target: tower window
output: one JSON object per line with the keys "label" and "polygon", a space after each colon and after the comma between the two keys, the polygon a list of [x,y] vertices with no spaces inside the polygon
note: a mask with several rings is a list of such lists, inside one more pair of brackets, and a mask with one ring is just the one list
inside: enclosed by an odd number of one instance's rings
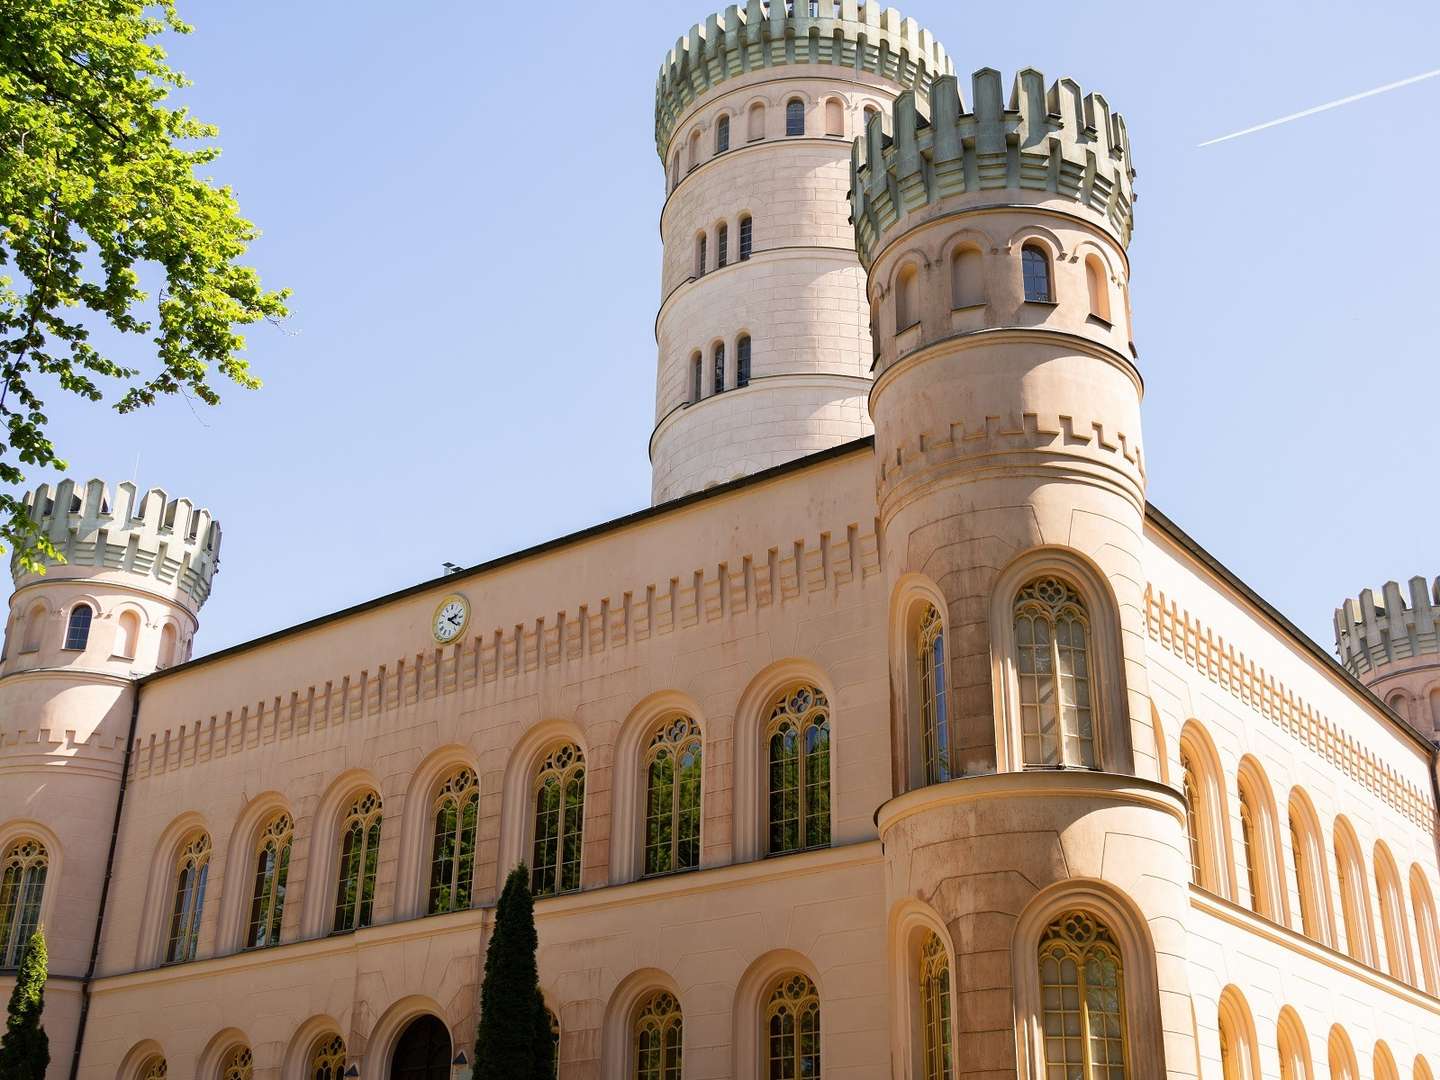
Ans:
{"label": "tower window", "polygon": [[19,967],[30,938],[39,926],[40,910],[48,868],[48,851],[38,840],[24,838],[11,845],[0,862],[0,968]]}
{"label": "tower window", "polygon": [[950,975],[948,953],[937,935],[932,932],[927,934],[920,953],[919,984],[920,1021],[922,1028],[924,1071],[924,1080],[952,1080]]}
{"label": "tower window", "polygon": [[66,650],[83,651],[87,645],[93,617],[93,609],[87,604],[80,603],[73,608],[68,621],[65,645]]}
{"label": "tower window", "polygon": [[739,339],[737,345],[737,372],[736,387],[741,388],[747,386],[750,380],[751,368],[751,339],[747,334]]}
{"label": "tower window", "polygon": [[952,306],[957,309],[981,305],[985,303],[984,283],[982,273],[982,256],[979,248],[964,246],[955,251],[951,261]]}
{"label": "tower window", "polygon": [[738,255],[739,261],[749,261],[753,248],[753,229],[752,218],[748,215],[740,218],[739,229],[739,250]]}
{"label": "tower window", "polygon": [[765,125],[765,104],[757,102],[749,108],[747,119],[747,140],[752,142],[764,139]]}
{"label": "tower window", "polygon": [[700,163],[700,155],[701,137],[698,129],[691,133],[689,144],[689,151],[688,170],[693,171]]}
{"label": "tower window", "polygon": [[135,658],[140,629],[140,620],[138,614],[133,611],[125,611],[118,617],[114,651],[114,656],[122,658],[131,659]]}
{"label": "tower window", "polygon": [[952,749],[948,720],[946,685],[946,652],[944,628],[939,610],[928,604],[920,619],[916,644],[916,663],[926,784],[943,783],[953,778],[951,758]]}
{"label": "tower window", "polygon": [[723,343],[718,343],[714,346],[713,355],[713,393],[718,394],[724,391],[725,385],[725,347]]}
{"label": "tower window", "polygon": [[692,371],[691,404],[701,400],[703,388],[703,360],[700,352],[696,351],[692,356],[691,363]]}
{"label": "tower window", "polygon": [[1022,263],[1025,301],[1030,302],[1053,302],[1053,297],[1049,259],[1044,250],[1037,244],[1026,244],[1022,250]]}
{"label": "tower window", "polygon": [[786,107],[786,136],[803,136],[805,132],[805,105],[801,99],[796,98],[789,101]]}
{"label": "tower window", "polygon": [[826,135],[844,137],[844,107],[842,101],[838,98],[829,98],[826,103],[825,111],[826,119]]}
{"label": "tower window", "polygon": [[47,615],[47,609],[43,603],[36,603],[30,610],[25,620],[22,653],[29,653],[37,652],[40,647]]}
{"label": "tower window", "polygon": [[724,268],[728,262],[728,224],[722,222],[717,228],[717,268]]}
{"label": "tower window", "polygon": [[918,279],[918,270],[913,263],[907,263],[898,274],[895,287],[895,332],[899,334],[919,322],[918,301],[919,284]]}
{"label": "tower window", "polygon": [[1098,256],[1091,254],[1086,257],[1085,268],[1090,308],[1090,315],[1107,323],[1111,322],[1111,316],[1107,278],[1103,264]]}
{"label": "tower window", "polygon": [[1128,1075],[1124,1028],[1124,982],[1120,951],[1107,928],[1084,912],[1070,912],[1050,926],[1040,946],[1039,959],[1042,992],[1046,1076],[1079,1076],[1120,1080]]}
{"label": "tower window", "polygon": [[1094,768],[1096,759],[1089,659],[1089,618],[1082,599],[1066,583],[1055,578],[1042,578],[1021,589],[1014,604],[1014,623],[1024,764],[1045,766],[1076,765]]}
{"label": "tower window", "polygon": [[721,115],[716,123],[715,154],[727,153],[730,147],[730,119],[728,115]]}
{"label": "tower window", "polygon": [[696,247],[696,254],[695,277],[699,278],[705,274],[708,263],[708,237],[702,233],[697,236]]}

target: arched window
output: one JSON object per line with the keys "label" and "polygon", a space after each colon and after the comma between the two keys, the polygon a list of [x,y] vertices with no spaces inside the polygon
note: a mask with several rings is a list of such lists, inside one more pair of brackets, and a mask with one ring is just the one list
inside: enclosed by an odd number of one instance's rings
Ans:
{"label": "arched window", "polygon": [[1124,1080],[1129,1076],[1124,1031],[1124,978],[1120,949],[1105,926],[1085,911],[1072,911],[1054,922],[1042,937],[1039,949],[1046,1073],[1047,1077],[1085,1077],[1097,1080]]}
{"label": "arched window", "polygon": [[715,153],[720,154],[729,151],[730,133],[730,119],[728,115],[722,115],[717,119],[715,138]]}
{"label": "arched window", "polygon": [[192,836],[180,849],[175,865],[172,912],[166,954],[166,963],[175,963],[193,960],[196,954],[211,853],[211,843],[208,834],[202,832]]}
{"label": "arched window", "polygon": [[1375,1080],[1399,1080],[1398,1068],[1387,1045],[1382,1041],[1376,1043],[1372,1056]]}
{"label": "arched window", "polygon": [[127,609],[118,616],[114,652],[115,657],[135,659],[140,631],[140,619],[137,613]]}
{"label": "arched window", "polygon": [[1419,969],[1425,991],[1433,995],[1440,995],[1440,930],[1437,926],[1436,912],[1430,890],[1422,870],[1417,864],[1411,871],[1411,898],[1415,921],[1420,961]]}
{"label": "arched window", "polygon": [[156,1055],[146,1060],[136,1075],[138,1080],[167,1080],[168,1070],[166,1059],[162,1056]]}
{"label": "arched window", "polygon": [[647,770],[644,873],[650,875],[694,868],[699,865],[700,849],[702,776],[702,736],[698,724],[688,716],[678,715],[666,720],[657,726],[648,745],[644,764]]}
{"label": "arched window", "polygon": [[1111,321],[1108,282],[1108,276],[1101,260],[1097,255],[1091,254],[1085,258],[1085,269],[1090,310],[1091,315],[1108,323]]}
{"label": "arched window", "polygon": [[1037,243],[1026,243],[1022,249],[1022,262],[1024,293],[1026,302],[1053,302],[1050,262],[1048,255],[1043,247]]}
{"label": "arched window", "polygon": [[957,309],[985,304],[985,298],[982,268],[982,254],[978,248],[966,245],[956,249],[951,258],[951,276],[952,306]]}
{"label": "arched window", "polygon": [[1411,701],[1408,694],[1401,690],[1397,690],[1387,698],[1387,704],[1389,708],[1407,722],[1411,720]]}
{"label": "arched window", "polygon": [[39,650],[48,613],[44,603],[38,603],[32,606],[26,618],[25,623],[22,653],[33,653]]}
{"label": "arched window", "polygon": [[919,321],[918,283],[918,268],[912,263],[907,263],[900,270],[896,278],[895,293],[895,330],[898,334],[908,329]]}
{"label": "arched window", "polygon": [[87,647],[94,611],[88,604],[78,603],[72,609],[68,621],[64,648],[68,650],[82,651]]}
{"label": "arched window", "polygon": [[338,1033],[320,1038],[313,1047],[310,1054],[306,1080],[342,1080],[345,1068],[346,1048],[344,1040]]}
{"label": "arched window", "polygon": [[1221,996],[1218,1013],[1220,1046],[1222,1069],[1222,1080],[1261,1080],[1254,1041],[1254,1025],[1248,1006],[1237,989],[1232,986],[1225,989]]}
{"label": "arched window", "polygon": [[449,1031],[443,1022],[434,1016],[426,1014],[417,1018],[407,1026],[396,1046],[389,1075],[390,1080],[451,1080],[451,1043]]}
{"label": "arched window", "polygon": [[253,1056],[249,1047],[243,1046],[236,1046],[227,1053],[222,1061],[220,1076],[220,1080],[253,1080]]}
{"label": "arched window", "polygon": [[1319,849],[1309,822],[1292,803],[1289,816],[1294,884],[1300,916],[1301,930],[1307,936],[1324,943],[1323,917],[1320,906],[1321,896],[1315,886],[1315,878],[1320,869],[1315,863],[1319,856]]}
{"label": "arched window", "polygon": [[753,224],[751,216],[745,215],[740,218],[739,227],[739,248],[738,255],[739,261],[748,261],[752,255],[753,247]]}
{"label": "arched window", "polygon": [[538,896],[572,891],[579,888],[581,864],[586,765],[582,751],[574,743],[565,743],[550,751],[540,765],[535,782],[535,816],[532,870],[532,892]]}
{"label": "arched window", "polygon": [[1337,883],[1341,901],[1341,910],[1345,935],[1345,949],[1350,956],[1359,962],[1374,966],[1375,959],[1373,951],[1367,878],[1358,846],[1348,824],[1343,818],[1336,821],[1334,851],[1336,863]]}
{"label": "arched window", "polygon": [[0,968],[19,967],[28,943],[38,926],[49,861],[48,851],[40,841],[30,838],[14,841],[5,852],[0,873]]}
{"label": "arched window", "polygon": [[479,790],[475,773],[466,766],[452,772],[441,785],[432,804],[433,831],[431,864],[432,868],[428,899],[428,914],[437,914],[465,909],[470,906],[473,877],[478,814]]}
{"label": "arched window", "polygon": [[703,391],[703,359],[701,353],[697,350],[691,356],[691,404],[701,400]]}
{"label": "arched window", "polygon": [[702,277],[706,272],[708,264],[708,256],[707,249],[708,239],[706,234],[702,232],[696,237],[696,254],[695,277]]}
{"label": "arched window", "polygon": [[919,957],[919,1001],[922,1030],[923,1063],[925,1080],[953,1080],[950,979],[949,958],[943,943],[937,935],[930,931],[925,937]]}
{"label": "arched window", "polygon": [[879,109],[873,106],[868,105],[863,109],[864,123],[867,128],[873,119],[877,118],[880,114]]}
{"label": "arched window", "polygon": [[1287,1007],[1281,1013],[1277,1030],[1277,1047],[1281,1080],[1311,1080],[1311,1066],[1307,1041],[1303,1028],[1293,1010]]}
{"label": "arched window", "polygon": [[1241,836],[1241,851],[1244,867],[1243,877],[1248,905],[1256,913],[1277,920],[1282,907],[1270,884],[1274,865],[1273,826],[1271,811],[1261,788],[1265,780],[1257,775],[1258,769],[1250,759],[1242,762],[1237,782]]}
{"label": "arched window", "polygon": [[815,686],[802,685],[783,692],[773,704],[767,729],[769,789],[769,854],[776,854],[829,845],[831,836],[830,788],[830,732],[828,700]]}
{"label": "arched window", "polygon": [[174,665],[177,660],[177,643],[178,635],[174,624],[168,622],[162,629],[158,666],[163,669]]}
{"label": "arched window", "polygon": [[262,833],[258,844],[252,901],[246,944],[250,948],[270,946],[279,943],[293,835],[293,824],[289,814],[281,813],[273,818]]}
{"label": "arched window", "polygon": [[1060,579],[1048,577],[1035,580],[1019,591],[1013,608],[1024,764],[1032,766],[1076,765],[1093,769],[1097,763],[1089,659],[1089,618],[1084,602],[1074,589]]}
{"label": "arched window", "polygon": [[371,925],[382,823],[382,800],[376,792],[369,791],[357,796],[351,804],[341,825],[341,844],[334,926],[336,932],[350,931]]}
{"label": "arched window", "polygon": [[694,170],[700,163],[700,152],[701,140],[700,131],[697,129],[691,133],[689,144],[689,151],[688,170]]}
{"label": "arched window", "polygon": [[795,98],[786,103],[786,136],[803,136],[805,132],[805,105],[801,99]]}
{"label": "arched window", "polygon": [[844,106],[839,98],[829,98],[826,103],[825,109],[826,123],[826,135],[843,137],[845,133],[844,126]]}
{"label": "arched window", "polygon": [[683,1015],[678,1001],[668,992],[658,991],[648,997],[637,1012],[633,1030],[635,1053],[635,1080],[681,1080],[683,1049]]}
{"label": "arched window", "polygon": [[751,375],[751,338],[747,335],[742,335],[737,342],[737,377],[736,382],[737,388],[742,388],[748,385]]}
{"label": "arched window", "polygon": [[948,723],[947,662],[943,621],[937,608],[928,604],[920,617],[916,642],[917,677],[926,784],[944,783],[958,775],[953,759],[954,750]]}
{"label": "arched window", "polygon": [[764,138],[765,130],[765,104],[757,102],[749,107],[747,119],[747,141],[757,141]]}
{"label": "arched window", "polygon": [[717,268],[724,268],[728,263],[728,224],[722,221],[717,228]]}
{"label": "arched window", "polygon": [[723,392],[725,388],[725,368],[726,364],[725,347],[723,343],[716,343],[713,348],[712,355],[712,383],[713,393],[718,394]]}
{"label": "arched window", "polygon": [[1335,1025],[1331,1030],[1328,1042],[1327,1052],[1330,1080],[1361,1080],[1353,1049],[1348,1036],[1339,1025]]}
{"label": "arched window", "polygon": [[818,993],[810,979],[801,973],[782,976],[773,984],[768,999],[764,1018],[767,1044],[767,1077],[771,1080],[795,1080],[799,1078],[818,1078],[822,1077],[820,1027],[821,1023]]}
{"label": "arched window", "polygon": [[1194,884],[1205,885],[1202,850],[1202,828],[1199,785],[1190,755],[1182,749],[1180,757],[1183,775],[1183,792],[1191,866],[1191,879]]}
{"label": "arched window", "polygon": [[1413,968],[1408,922],[1397,869],[1387,847],[1383,842],[1377,842],[1373,857],[1378,906],[1385,949],[1386,969],[1391,976],[1405,982],[1416,984]]}

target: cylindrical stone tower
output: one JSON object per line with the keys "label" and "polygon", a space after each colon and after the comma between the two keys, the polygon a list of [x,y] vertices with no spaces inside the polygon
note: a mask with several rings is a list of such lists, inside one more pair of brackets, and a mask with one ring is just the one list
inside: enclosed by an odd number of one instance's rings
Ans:
{"label": "cylindrical stone tower", "polygon": [[[0,665],[0,857],[20,884],[18,907],[0,914],[0,970],[13,965],[18,941],[39,921],[46,927],[50,962],[44,1022],[50,1039],[51,1075],[68,1075],[81,1011],[83,981],[89,967],[136,693],[135,678],[188,658],[200,608],[208,596],[218,564],[220,529],[208,511],[154,489],[137,499],[134,484],[119,484],[112,499],[100,479],[79,486],[67,480],[52,488],[43,484],[26,498],[34,522],[66,561],[49,563],[43,575],[12,562],[14,584]],[[0,974],[0,995],[8,994],[10,978]]]}
{"label": "cylindrical stone tower", "polygon": [[[1184,954],[1189,875],[1182,800],[1160,777],[1145,671],[1143,612],[1145,483],[1140,418],[1142,386],[1130,344],[1127,292],[1133,173],[1124,126],[1101,99],[1064,78],[1047,88],[1039,71],[1020,71],[1007,100],[998,71],[977,72],[968,109],[953,76],[936,79],[928,106],[902,93],[890,122],[874,117],[855,149],[851,195],[858,253],[866,270],[876,357],[871,396],[883,564],[892,595],[891,682],[896,796],[877,811],[897,950],[914,957],[911,927],[934,926],[953,951],[958,1077],[1015,1076],[1039,1080],[1086,1049],[1060,1047],[1041,1002],[1039,953],[1048,948],[1078,957],[1097,947],[1122,969],[1131,1011],[1116,1018],[1132,1076],[1190,1078],[1196,1067],[1186,971],[1168,959]],[[917,1042],[897,988],[897,1061]]]}
{"label": "cylindrical stone tower", "polygon": [[1419,575],[1410,579],[1404,593],[1399,582],[1389,580],[1377,595],[1370,589],[1363,590],[1357,599],[1347,599],[1334,616],[1338,654],[1345,667],[1406,720],[1426,734],[1440,739],[1440,577],[1432,583]]}
{"label": "cylindrical stone tower", "polygon": [[850,0],[751,1],[711,17],[678,42],[660,71],[656,105],[656,145],[666,169],[668,197],[660,218],[664,255],[659,315],[656,425],[650,443],[653,501],[657,504],[867,435],[871,430],[865,407],[872,357],[862,272],[856,259],[846,203],[850,141],[870,115],[887,111],[898,92],[911,87],[925,101],[932,78],[949,70],[947,56],[929,34],[895,11]]}

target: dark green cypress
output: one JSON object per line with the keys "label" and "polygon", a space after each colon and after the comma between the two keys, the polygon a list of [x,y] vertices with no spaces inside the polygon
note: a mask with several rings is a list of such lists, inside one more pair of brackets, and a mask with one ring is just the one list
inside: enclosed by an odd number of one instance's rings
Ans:
{"label": "dark green cypress", "polygon": [[550,1031],[539,986],[536,953],[538,943],[527,867],[522,863],[510,872],[497,907],[496,918],[485,961],[476,1044],[474,1080],[550,1080],[553,1076],[553,1054],[550,1048]]}
{"label": "dark green cypress", "polygon": [[33,934],[27,945],[9,1002],[5,1034],[0,1040],[0,1080],[43,1080],[50,1060],[48,1037],[41,1024],[44,1000],[44,988],[47,976],[48,957],[43,927]]}

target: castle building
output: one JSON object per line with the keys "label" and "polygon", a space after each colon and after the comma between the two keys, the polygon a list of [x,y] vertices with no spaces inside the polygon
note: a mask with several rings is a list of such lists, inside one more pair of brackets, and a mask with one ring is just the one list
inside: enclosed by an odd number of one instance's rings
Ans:
{"label": "castle building", "polygon": [[942,47],[910,19],[855,0],[751,1],[697,25],[665,59],[657,86],[656,140],[666,175],[651,508],[196,660],[190,659],[199,614],[219,565],[220,525],[185,499],[94,481],[37,488],[30,512],[66,558],[43,575],[16,570],[0,675],[0,992],[7,993],[29,930],[43,922],[53,950],[46,1009],[54,1079],[433,1080],[470,1075],[483,958],[505,874],[525,861],[536,897],[540,974],[565,1080],[1434,1080],[1440,1061],[1436,731],[1440,728],[1440,582],[1366,591],[1336,614],[1338,663],[1147,501],[1141,379],[1128,304],[1134,173],[1125,125],[1103,97],[1034,70],[957,79]]}

